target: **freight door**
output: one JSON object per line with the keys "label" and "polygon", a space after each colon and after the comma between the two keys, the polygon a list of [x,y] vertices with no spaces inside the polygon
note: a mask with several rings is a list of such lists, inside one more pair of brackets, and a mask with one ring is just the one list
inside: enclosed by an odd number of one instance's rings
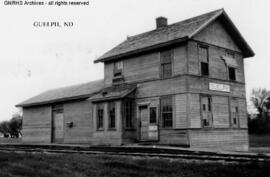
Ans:
{"label": "freight door", "polygon": [[55,111],[57,112],[53,112],[52,130],[52,141],[55,143],[61,143],[63,142],[64,134],[64,125],[63,112]]}

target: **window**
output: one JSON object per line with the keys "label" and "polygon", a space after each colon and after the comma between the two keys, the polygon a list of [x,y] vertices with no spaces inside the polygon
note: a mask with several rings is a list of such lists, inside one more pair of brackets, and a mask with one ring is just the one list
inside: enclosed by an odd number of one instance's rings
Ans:
{"label": "window", "polygon": [[118,61],[114,63],[114,77],[121,76],[122,75],[123,65],[123,61]]}
{"label": "window", "polygon": [[124,107],[123,105],[124,109],[125,123],[125,128],[133,128],[133,100],[131,99],[126,99],[124,102]]}
{"label": "window", "polygon": [[160,52],[161,64],[161,78],[167,78],[172,76],[172,62],[173,54],[173,50],[168,50]]}
{"label": "window", "polygon": [[161,100],[161,114],[163,126],[165,128],[171,128],[173,125],[173,115],[172,100],[172,96],[165,96],[167,97],[162,97]]}
{"label": "window", "polygon": [[156,107],[150,107],[150,123],[157,123],[157,116]]}
{"label": "window", "polygon": [[97,104],[97,129],[103,129],[103,125],[104,111],[103,104]]}
{"label": "window", "polygon": [[229,75],[229,80],[231,80],[235,81],[236,79],[236,77],[235,68],[231,67],[228,67]]}
{"label": "window", "polygon": [[209,58],[208,47],[204,46],[199,46],[198,51],[199,59],[201,66],[201,75],[204,76],[209,76]]}
{"label": "window", "polygon": [[115,106],[115,102],[109,102],[108,104],[108,108],[109,122],[109,129],[114,129],[116,126],[115,119],[116,115],[115,117],[116,113]]}
{"label": "window", "polygon": [[201,63],[201,75],[205,76],[209,76],[209,72],[208,63],[202,62]]}

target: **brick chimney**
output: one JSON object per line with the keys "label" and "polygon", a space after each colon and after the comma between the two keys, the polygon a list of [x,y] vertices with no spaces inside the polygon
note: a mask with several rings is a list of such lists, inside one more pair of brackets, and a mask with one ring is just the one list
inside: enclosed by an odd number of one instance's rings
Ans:
{"label": "brick chimney", "polygon": [[160,17],[156,18],[156,28],[158,29],[159,28],[166,27],[168,25],[167,22],[167,18],[163,17]]}

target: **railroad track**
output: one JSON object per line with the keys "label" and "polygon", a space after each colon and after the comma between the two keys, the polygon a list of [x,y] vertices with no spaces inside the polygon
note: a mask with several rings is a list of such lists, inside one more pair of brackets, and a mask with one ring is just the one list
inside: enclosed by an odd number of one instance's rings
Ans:
{"label": "railroad track", "polygon": [[10,144],[6,145],[0,145],[0,151],[24,152],[39,153],[69,153],[92,154],[99,154],[116,155],[133,156],[156,157],[162,158],[185,159],[203,160],[214,161],[237,162],[263,162],[270,163],[270,156],[265,154],[245,153],[238,153],[240,154],[232,153],[209,152],[203,151],[197,151],[178,149],[174,149],[147,147],[112,147],[90,146],[89,147],[83,146],[73,146],[51,145],[26,145],[22,144],[18,145],[13,145]]}

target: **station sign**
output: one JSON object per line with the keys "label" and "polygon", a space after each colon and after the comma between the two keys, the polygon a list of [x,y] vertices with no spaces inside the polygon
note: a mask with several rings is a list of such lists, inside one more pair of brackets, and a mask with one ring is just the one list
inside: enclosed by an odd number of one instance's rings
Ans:
{"label": "station sign", "polygon": [[209,90],[217,91],[226,92],[230,92],[230,85],[224,84],[214,83],[210,82],[209,85]]}

